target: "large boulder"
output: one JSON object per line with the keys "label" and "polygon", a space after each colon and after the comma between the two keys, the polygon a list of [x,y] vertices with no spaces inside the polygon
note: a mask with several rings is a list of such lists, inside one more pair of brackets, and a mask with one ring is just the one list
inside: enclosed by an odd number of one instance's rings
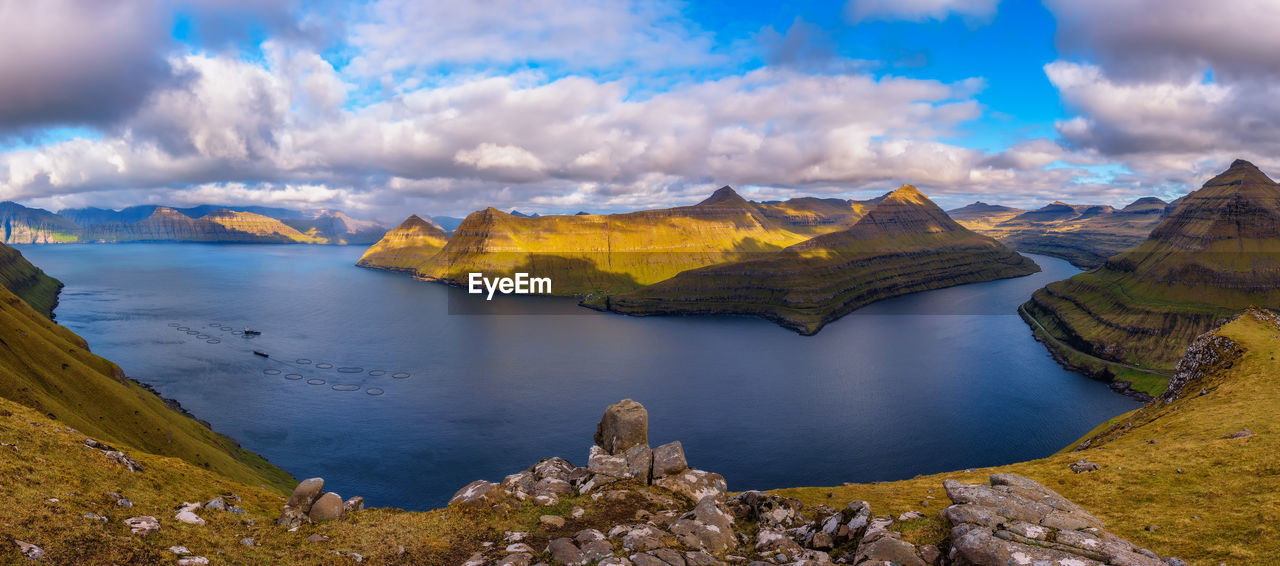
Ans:
{"label": "large boulder", "polygon": [[506,504],[512,495],[503,490],[501,484],[480,480],[476,480],[459,490],[449,501],[449,505],[457,505],[475,507],[494,507]]}
{"label": "large boulder", "polygon": [[315,501],[308,514],[309,519],[314,522],[319,522],[338,519],[342,517],[344,512],[344,502],[339,494],[332,492],[327,492]]}
{"label": "large boulder", "polygon": [[325,483],[324,478],[310,478],[300,482],[291,495],[286,505],[297,509],[304,513],[308,513],[313,503],[320,498],[323,493]]}
{"label": "large boulder", "polygon": [[594,438],[595,443],[612,455],[617,455],[636,445],[648,445],[648,411],[639,403],[630,399],[625,399],[608,407],[598,425]]}
{"label": "large boulder", "polygon": [[685,496],[694,501],[698,501],[705,497],[722,494],[728,489],[725,479],[719,474],[693,469],[688,469],[683,472],[654,480],[653,485],[664,488],[668,490]]}

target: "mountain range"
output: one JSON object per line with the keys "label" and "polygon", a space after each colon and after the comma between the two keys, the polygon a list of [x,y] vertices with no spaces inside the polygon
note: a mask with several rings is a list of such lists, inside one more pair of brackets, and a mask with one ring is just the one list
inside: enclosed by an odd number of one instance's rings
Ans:
{"label": "mountain range", "polygon": [[253,206],[245,207],[203,205],[187,208],[173,208],[151,205],[112,210],[94,208],[66,209],[55,213],[10,202],[0,203],[0,235],[4,243],[57,243],[90,242],[101,243],[155,241],[262,243],[361,244],[375,243],[386,231],[385,227],[375,222],[355,220],[340,212],[324,212],[311,217],[289,209]]}
{"label": "mountain range", "polygon": [[1280,303],[1280,187],[1250,162],[1237,160],[1225,171],[1179,202],[1138,246],[1107,259],[1099,268],[1049,285],[1035,293],[1021,309],[1051,349],[1066,362],[1103,378],[1155,383],[1149,388],[1158,391],[1185,349],[1196,337],[1250,306],[1274,306]]}

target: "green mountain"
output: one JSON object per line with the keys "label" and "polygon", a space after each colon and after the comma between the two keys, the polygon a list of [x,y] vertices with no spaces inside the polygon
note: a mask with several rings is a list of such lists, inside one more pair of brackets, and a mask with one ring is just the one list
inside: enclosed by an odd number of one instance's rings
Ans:
{"label": "green mountain", "polygon": [[365,252],[357,262],[356,266],[393,271],[415,273],[444,247],[448,240],[447,234],[438,226],[416,215],[411,215],[397,227],[387,232],[384,236]]}
{"label": "green mountain", "polygon": [[[846,200],[842,206],[823,202],[763,204],[749,202],[726,185],[697,205],[608,215],[552,215],[536,217],[516,216],[491,208],[468,215],[441,250],[418,268],[417,277],[463,285],[468,273],[479,272],[489,277],[520,272],[553,279],[553,294],[576,295],[607,293],[631,290],[667,279],[685,270],[742,259],[761,252],[775,251],[803,241],[815,234],[837,230],[857,219],[858,211]],[[839,216],[826,217],[835,209]]]}
{"label": "green mountain", "polygon": [[914,187],[907,185],[884,196],[868,213],[847,229],[819,236],[776,252],[758,254],[746,260],[687,271],[669,279],[635,291],[595,301],[592,306],[626,314],[750,314],[762,316],[804,334],[814,334],[824,325],[871,302],[897,295],[960,284],[1026,275],[1040,270],[1033,262],[992,239],[964,229]]}
{"label": "green mountain", "polygon": [[57,243],[75,241],[81,228],[70,220],[45,210],[27,207],[8,201],[0,203],[0,240],[4,243]]}
{"label": "green mountain", "polygon": [[[1036,292],[1022,308],[1059,358],[1103,378],[1148,381],[1147,392],[1157,393],[1164,388],[1158,375],[1169,372],[1195,337],[1253,305],[1280,305],[1280,187],[1248,161],[1236,160],[1230,168],[1184,198],[1139,246],[1110,258],[1099,268],[1050,285]],[[1142,380],[1143,372],[1158,377]]]}

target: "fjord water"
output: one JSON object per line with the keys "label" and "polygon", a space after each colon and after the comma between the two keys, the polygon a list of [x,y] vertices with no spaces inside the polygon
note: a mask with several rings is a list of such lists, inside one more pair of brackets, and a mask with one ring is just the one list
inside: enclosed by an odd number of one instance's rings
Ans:
{"label": "fjord water", "polygon": [[[31,261],[65,283],[56,319],[88,340],[94,352],[119,363],[131,377],[146,383],[298,478],[319,476],[343,496],[364,495],[371,505],[421,509],[443,506],[456,489],[475,479],[497,480],[557,454],[583,466],[595,425],[605,405],[628,396],[649,409],[651,445],[682,440],[691,465],[724,474],[733,490],[885,480],[1039,458],[1060,449],[1099,423],[1137,405],[1106,386],[1059,368],[1014,311],[1036,288],[1079,272],[1063,260],[1031,255],[1044,271],[1030,276],[926,292],[881,301],[806,338],[759,319],[744,317],[637,318],[577,309],[568,298],[496,297],[495,315],[448,314],[463,290],[354,267],[360,247],[178,244],[18,246]],[[233,334],[246,326],[263,332],[251,340]]]}

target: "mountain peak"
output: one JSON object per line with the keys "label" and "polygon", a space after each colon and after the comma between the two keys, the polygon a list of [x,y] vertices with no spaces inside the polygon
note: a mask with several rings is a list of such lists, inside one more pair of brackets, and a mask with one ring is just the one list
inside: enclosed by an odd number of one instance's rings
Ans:
{"label": "mountain peak", "polygon": [[1243,159],[1235,159],[1231,164],[1229,168],[1246,167],[1254,169],[1258,169],[1255,165],[1248,161]]}
{"label": "mountain peak", "polygon": [[928,200],[928,197],[920,191],[915,186],[908,184],[904,184],[903,186],[885,195],[885,199],[890,199],[914,202],[923,202]]}
{"label": "mountain peak", "polygon": [[1230,167],[1205,183],[1204,187],[1228,185],[1257,185],[1274,186],[1275,182],[1252,163],[1242,159],[1236,159]]}
{"label": "mountain peak", "polygon": [[718,189],[714,192],[706,199],[697,204],[700,206],[703,205],[728,204],[732,204],[747,203],[747,201],[733,189],[727,185]]}

